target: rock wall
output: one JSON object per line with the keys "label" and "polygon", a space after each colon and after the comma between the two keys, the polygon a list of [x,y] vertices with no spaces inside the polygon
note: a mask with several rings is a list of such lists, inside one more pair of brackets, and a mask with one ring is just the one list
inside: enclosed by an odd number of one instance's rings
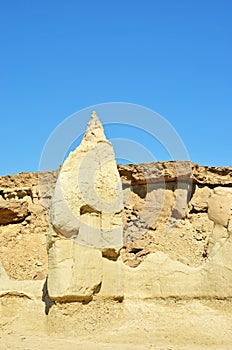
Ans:
{"label": "rock wall", "polygon": [[85,134],[79,146],[69,154],[59,171],[34,174],[21,174],[0,178],[0,275],[1,291],[3,295],[10,293],[29,296],[32,292],[38,295],[38,286],[43,283],[43,298],[47,308],[55,302],[90,302],[96,297],[121,301],[125,298],[134,298],[147,299],[175,297],[182,298],[231,298],[232,282],[232,261],[231,257],[232,239],[232,168],[214,168],[200,167],[187,161],[155,163],[123,166],[117,166],[112,145],[105,137],[104,129],[94,111]]}
{"label": "rock wall", "polygon": [[[232,167],[213,168],[200,166],[187,162],[164,162],[135,165],[118,165],[123,188],[124,209],[123,213],[124,227],[124,243],[118,258],[107,256],[103,253],[99,254],[94,267],[101,270],[96,286],[93,292],[99,296],[120,299],[127,297],[149,298],[174,296],[181,297],[211,297],[224,298],[231,297],[232,283],[232,244],[231,240],[232,224],[231,216],[232,200]],[[40,201],[48,208],[59,171],[38,174],[28,173],[0,177],[0,257],[1,265],[0,272],[1,290],[13,289],[28,292],[39,287],[37,294],[41,294],[41,287],[47,274],[46,234],[48,229],[47,213]],[[86,261],[92,254],[92,250],[84,252]],[[184,199],[187,199],[187,205],[183,208]],[[44,186],[39,186],[42,177]]]}

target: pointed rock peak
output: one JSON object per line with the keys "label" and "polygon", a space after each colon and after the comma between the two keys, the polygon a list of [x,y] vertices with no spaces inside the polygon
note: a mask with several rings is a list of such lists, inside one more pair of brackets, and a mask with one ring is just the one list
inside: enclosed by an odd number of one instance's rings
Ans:
{"label": "pointed rock peak", "polygon": [[98,141],[106,140],[103,127],[95,111],[93,111],[91,117],[90,121],[89,121],[87,130],[84,137],[84,140],[89,141],[91,141],[95,139],[100,140]]}
{"label": "pointed rock peak", "polygon": [[100,121],[97,115],[96,111],[93,111],[91,115],[91,118],[89,124],[90,125],[92,124],[102,126]]}

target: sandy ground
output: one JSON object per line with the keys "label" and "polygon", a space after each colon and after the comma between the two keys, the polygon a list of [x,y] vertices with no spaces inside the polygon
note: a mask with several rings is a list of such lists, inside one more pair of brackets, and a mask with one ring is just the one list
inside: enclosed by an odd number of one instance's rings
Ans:
{"label": "sandy ground", "polygon": [[51,350],[55,349],[102,350],[118,349],[123,350],[138,350],[142,349],[167,350],[232,350],[232,301],[207,301],[199,300],[183,301],[167,300],[147,301],[143,302],[127,300],[122,303],[110,302],[103,303],[96,301],[83,305],[76,303],[52,307],[47,317],[44,312],[44,306],[40,301],[24,300],[17,298],[1,298],[0,305],[0,349],[36,350],[43,349]]}

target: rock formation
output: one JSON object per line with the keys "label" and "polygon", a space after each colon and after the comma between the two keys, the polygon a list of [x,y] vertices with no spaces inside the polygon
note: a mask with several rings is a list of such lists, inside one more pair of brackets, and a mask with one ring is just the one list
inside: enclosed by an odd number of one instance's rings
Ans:
{"label": "rock formation", "polygon": [[[41,295],[41,289],[48,272],[48,291],[51,298],[57,301],[88,301],[94,298],[111,299],[172,297],[185,298],[231,298],[232,276],[231,240],[232,226],[232,167],[204,167],[188,162],[162,162],[142,164],[116,165],[111,144],[105,139],[103,128],[94,114],[87,132],[80,146],[66,159],[60,171],[47,172],[38,174],[26,173],[0,177],[0,278],[2,294],[8,291]],[[48,233],[47,245],[49,264],[48,270],[45,233]],[[50,211],[50,224],[46,213]],[[43,178],[43,187],[39,178]]]}
{"label": "rock formation", "polygon": [[98,289],[102,282],[102,254],[117,256],[117,252],[123,246],[123,224],[122,220],[123,202],[121,181],[117,168],[112,145],[105,137],[103,128],[98,119],[97,114],[93,113],[85,135],[80,145],[67,158],[61,168],[57,181],[51,204],[50,215],[51,228],[48,234],[48,257],[49,261],[48,276],[48,292],[51,299],[61,299],[84,300],[91,298]]}
{"label": "rock formation", "polygon": [[0,204],[0,225],[5,224],[9,224],[24,221],[26,217],[27,217],[29,213],[28,211],[28,207],[27,203],[18,201],[12,201],[14,200],[10,201],[1,201]]}
{"label": "rock formation", "polygon": [[50,219],[54,229],[58,231],[67,238],[75,237],[76,241],[84,245],[105,248],[121,248],[122,244],[122,218],[123,202],[121,180],[117,168],[113,148],[110,142],[106,140],[103,128],[98,119],[95,113],[93,113],[86,133],[81,143],[74,151],[70,153],[61,168],[52,199],[52,203],[50,213]]}
{"label": "rock formation", "polygon": [[54,349],[109,349],[130,349],[161,348],[190,349],[230,349],[232,324],[231,309],[232,283],[232,167],[205,167],[185,161],[121,165],[116,166],[112,145],[106,140],[103,129],[97,117],[94,113],[79,147],[71,153],[59,170],[39,173],[24,173],[0,177],[0,329],[1,349],[15,348],[22,349],[48,347]]}

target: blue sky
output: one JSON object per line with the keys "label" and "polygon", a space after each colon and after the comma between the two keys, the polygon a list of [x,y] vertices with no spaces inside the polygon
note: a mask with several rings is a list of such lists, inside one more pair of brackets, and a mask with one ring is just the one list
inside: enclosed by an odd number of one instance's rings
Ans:
{"label": "blue sky", "polygon": [[[1,154],[0,171],[1,175],[26,171],[37,171],[42,150],[47,139],[56,126],[73,113],[92,105],[108,102],[127,102],[142,105],[157,112],[169,121],[179,134],[187,149],[191,160],[203,165],[231,165],[232,91],[232,2],[228,0],[130,0],[106,1],[42,0],[38,1],[20,0],[0,1],[0,97],[1,132],[0,143]],[[156,156],[157,160],[166,160],[162,152],[157,148]],[[109,129],[106,136],[111,137]],[[120,127],[117,134],[120,138]],[[123,137],[127,136],[122,129]]]}

